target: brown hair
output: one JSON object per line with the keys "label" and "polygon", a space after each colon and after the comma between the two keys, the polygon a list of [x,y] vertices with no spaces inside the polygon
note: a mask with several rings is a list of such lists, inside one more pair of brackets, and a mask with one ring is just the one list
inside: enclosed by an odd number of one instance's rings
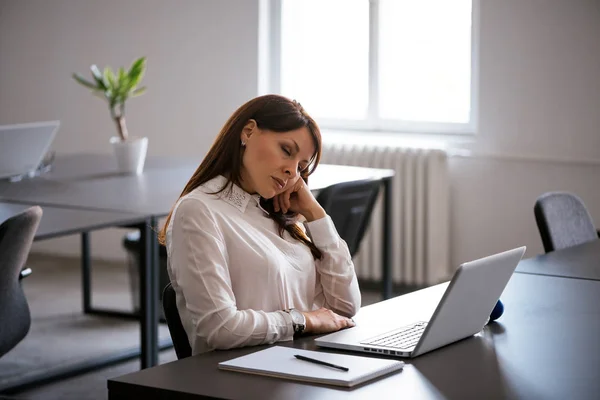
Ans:
{"label": "brown hair", "polygon": [[[186,185],[180,195],[178,200],[203,184],[219,175],[227,177],[227,183],[217,193],[224,191],[229,185],[230,191],[233,184],[240,186],[243,148],[240,144],[241,131],[250,119],[255,120],[258,128],[280,133],[307,127],[312,136],[316,150],[310,162],[310,166],[301,172],[302,179],[306,182],[319,163],[321,155],[321,134],[316,122],[307,114],[299,103],[278,95],[265,95],[250,100],[235,111],[225,124],[203,160]],[[309,247],[314,258],[320,259],[322,255],[321,251],[312,243],[301,228],[297,225],[298,214],[290,212],[285,214],[274,211],[273,200],[261,198],[260,202],[262,207],[269,213],[269,217],[277,223],[281,237],[286,230],[294,238]],[[173,214],[173,208],[168,216],[164,225],[158,234],[159,243],[165,245],[166,231]]]}

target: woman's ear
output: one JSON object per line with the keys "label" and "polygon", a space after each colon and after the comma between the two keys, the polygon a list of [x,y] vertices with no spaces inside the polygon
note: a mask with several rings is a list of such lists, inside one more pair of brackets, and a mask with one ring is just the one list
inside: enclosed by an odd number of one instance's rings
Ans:
{"label": "woman's ear", "polygon": [[245,143],[252,135],[257,128],[257,124],[255,120],[254,119],[250,119],[244,126],[241,133],[241,138],[240,136],[241,141]]}

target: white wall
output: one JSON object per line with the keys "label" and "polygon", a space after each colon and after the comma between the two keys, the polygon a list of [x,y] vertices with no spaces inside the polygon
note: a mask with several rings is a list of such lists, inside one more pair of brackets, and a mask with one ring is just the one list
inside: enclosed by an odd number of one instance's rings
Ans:
{"label": "white wall", "polygon": [[3,123],[22,122],[37,119],[60,119],[63,123],[54,147],[62,152],[95,151],[109,152],[108,137],[116,133],[106,105],[72,80],[71,73],[76,71],[88,76],[90,64],[118,66],[129,65],[136,58],[143,55],[148,56],[148,68],[144,82],[150,90],[143,96],[130,100],[127,112],[130,131],[150,137],[150,154],[202,155],[229,113],[256,92],[257,78],[257,2],[244,0],[211,1],[207,0],[101,0],[3,0],[0,5],[0,119]]}
{"label": "white wall", "polygon": [[533,205],[537,196],[548,190],[571,190],[581,195],[600,228],[600,49],[600,3],[596,0],[482,0],[480,10],[480,62],[479,127],[473,149],[478,156],[473,158],[456,158],[451,160],[452,190],[451,249],[453,264],[523,244],[528,246],[528,257],[543,251],[533,214]]}
{"label": "white wall", "polygon": [[[240,104],[257,93],[258,35],[258,1],[160,0],[93,1],[71,0],[3,0],[0,4],[0,124],[59,118],[63,124],[55,145],[58,152],[109,151],[107,139],[114,132],[106,107],[71,80],[70,72],[86,72],[90,63],[117,65],[128,64],[137,56],[148,55],[149,66],[145,81],[149,88],[148,94],[131,101],[128,112],[130,131],[150,136],[150,154],[197,156],[201,158],[227,116]],[[529,246],[528,256],[543,251],[531,209],[537,196],[547,190],[572,190],[581,195],[600,227],[600,109],[600,2],[596,0],[480,0],[480,59],[479,128],[472,149],[476,157],[451,159],[452,191],[452,264],[522,244]],[[111,230],[93,236],[94,256],[123,257],[118,247],[120,232]],[[77,239],[47,241],[36,244],[37,251],[78,252]]]}
{"label": "white wall", "polygon": [[[91,64],[117,66],[128,65],[136,58],[143,55],[148,57],[147,74],[143,81],[148,87],[147,94],[128,101],[127,118],[130,133],[149,137],[149,154],[195,156],[200,160],[230,113],[257,93],[258,2],[254,0],[21,0],[1,0],[0,5],[0,124],[56,119],[61,119],[61,127],[53,148],[62,153],[111,151],[107,139],[116,133],[106,104],[73,81],[70,73],[77,72],[87,75]],[[91,235],[93,255],[97,257],[121,258],[125,255],[118,245],[123,231],[109,230]],[[35,250],[42,251],[75,253],[79,251],[77,237],[35,243]]]}

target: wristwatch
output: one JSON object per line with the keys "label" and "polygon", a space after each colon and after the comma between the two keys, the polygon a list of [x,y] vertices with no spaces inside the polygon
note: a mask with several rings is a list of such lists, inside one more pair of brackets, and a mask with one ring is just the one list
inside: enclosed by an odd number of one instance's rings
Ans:
{"label": "wristwatch", "polygon": [[292,308],[284,310],[284,311],[290,314],[292,321],[293,328],[294,332],[295,335],[300,334],[305,330],[306,324],[306,319],[303,313],[302,313],[296,309]]}

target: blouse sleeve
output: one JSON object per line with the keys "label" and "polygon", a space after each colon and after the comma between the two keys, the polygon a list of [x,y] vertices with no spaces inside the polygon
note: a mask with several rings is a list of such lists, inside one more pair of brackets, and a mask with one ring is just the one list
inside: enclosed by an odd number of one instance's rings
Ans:
{"label": "blouse sleeve", "polygon": [[310,238],[323,254],[322,259],[315,262],[318,276],[315,305],[328,308],[341,315],[352,317],[358,312],[361,302],[361,296],[353,263],[347,245],[339,235],[330,217],[326,217],[310,222],[305,222]]}
{"label": "blouse sleeve", "polygon": [[195,198],[184,198],[175,211],[172,227],[170,260],[171,278],[179,286],[192,322],[193,332],[188,332],[194,354],[198,352],[199,343],[205,341],[211,349],[226,349],[243,346],[264,344],[293,338],[292,320],[288,313],[282,311],[268,312],[253,310],[241,310],[237,309],[228,267],[227,249],[221,232],[217,225],[215,218],[204,202]]}

